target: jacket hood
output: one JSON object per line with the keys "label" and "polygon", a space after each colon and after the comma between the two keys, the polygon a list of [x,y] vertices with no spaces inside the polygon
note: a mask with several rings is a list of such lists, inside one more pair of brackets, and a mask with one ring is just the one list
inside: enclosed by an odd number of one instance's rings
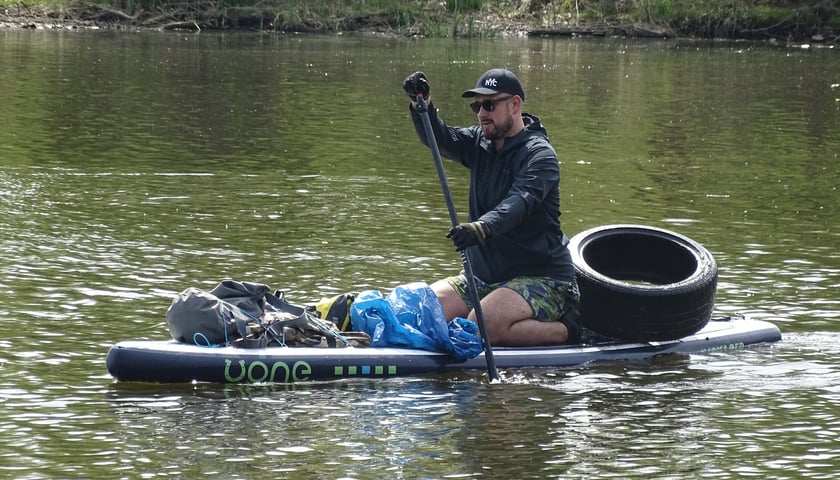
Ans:
{"label": "jacket hood", "polygon": [[527,113],[522,112],[522,115],[526,130],[534,132],[538,132],[548,138],[547,132],[542,125],[540,120],[537,116]]}

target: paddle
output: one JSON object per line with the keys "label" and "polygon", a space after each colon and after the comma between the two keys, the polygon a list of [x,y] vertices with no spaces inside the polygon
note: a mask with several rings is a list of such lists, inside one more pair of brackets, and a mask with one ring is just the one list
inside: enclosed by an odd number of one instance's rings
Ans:
{"label": "paddle", "polygon": [[[474,306],[475,315],[480,334],[482,338],[489,378],[490,382],[500,380],[495,363],[491,345],[485,327],[480,301],[467,251],[463,249],[460,253],[471,300]],[[439,150],[437,145],[428,112],[428,107],[422,94],[418,94],[416,109],[420,113],[429,145],[432,151],[444,197],[447,205],[452,226],[457,226],[459,222],[443,166]]]}

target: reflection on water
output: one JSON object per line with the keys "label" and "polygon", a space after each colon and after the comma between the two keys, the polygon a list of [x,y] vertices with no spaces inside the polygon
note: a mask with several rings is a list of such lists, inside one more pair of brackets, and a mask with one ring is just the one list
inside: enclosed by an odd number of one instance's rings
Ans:
{"label": "reflection on water", "polygon": [[[834,50],[790,51],[748,45],[528,39],[469,41],[286,36],[23,32],[0,31],[0,255],[0,322],[7,332],[0,341],[0,478],[127,477],[433,478],[477,476],[508,478],[833,478],[838,454],[838,331],[840,270],[838,242],[840,124],[839,69]],[[115,384],[105,370],[105,353],[117,339],[167,337],[163,315],[173,295],[190,285],[209,288],[225,277],[268,283],[302,304],[336,293],[439,278],[458,269],[458,256],[443,237],[449,221],[430,155],[415,139],[400,84],[406,74],[422,68],[432,80],[434,100],[446,120],[464,125],[474,119],[459,95],[484,69],[501,64],[518,71],[528,91],[527,110],[541,117],[561,158],[563,225],[569,235],[603,223],[641,223],[673,229],[705,244],[719,265],[718,311],[775,321],[783,330],[783,343],[741,351],[666,357],[645,363],[503,372],[504,384],[489,386],[481,373],[399,380],[251,386]],[[459,211],[466,210],[466,175],[450,164],[447,171]]]}
{"label": "reflection on water", "polygon": [[[442,477],[448,475],[480,475],[488,469],[506,478],[630,476],[636,478],[714,477],[739,478],[745,470],[763,478],[775,477],[794,466],[805,478],[830,476],[836,451],[823,445],[837,434],[838,425],[826,417],[837,407],[837,368],[790,358],[789,352],[808,348],[812,338],[795,337],[780,345],[740,352],[714,353],[706,356],[663,358],[654,363],[594,366],[570,371],[505,373],[505,386],[483,384],[466,375],[429,380],[398,380],[287,386],[234,386],[156,387],[125,385],[112,387],[112,406],[121,423],[129,427],[149,416],[193,457],[208,459],[236,455],[252,474],[262,470],[261,455],[281,456],[283,467],[294,473],[372,478],[384,471],[395,477]],[[231,432],[244,422],[259,423],[259,431],[240,438]],[[120,439],[143,450],[150,439]],[[229,465],[223,473],[243,472],[240,466]],[[260,452],[237,442],[261,445]],[[812,456],[826,461],[801,463]],[[201,404],[202,414],[193,411],[192,404]],[[227,425],[220,436],[218,423]]]}

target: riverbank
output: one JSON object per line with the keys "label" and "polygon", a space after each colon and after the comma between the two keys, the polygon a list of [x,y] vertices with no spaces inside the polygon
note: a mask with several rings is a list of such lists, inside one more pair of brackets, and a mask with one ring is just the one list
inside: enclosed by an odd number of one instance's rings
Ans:
{"label": "riverbank", "polygon": [[675,37],[764,40],[798,43],[821,43],[832,45],[840,43],[840,9],[831,2],[782,8],[759,5],[750,9],[733,6],[731,11],[717,9],[703,10],[703,2],[685,2],[691,5],[677,8],[671,1],[642,0],[622,2],[576,1],[570,9],[565,6],[570,3],[556,0],[450,0],[443,2],[416,0],[412,2],[285,2],[281,0],[251,5],[218,4],[212,1],[192,3],[158,3],[146,9],[140,1],[130,11],[104,4],[73,0],[65,4],[57,3],[34,5],[15,3],[0,6],[0,28],[61,29],[190,30],[254,30],[270,32],[326,33],[359,32],[403,36],[450,37],[536,36]]}

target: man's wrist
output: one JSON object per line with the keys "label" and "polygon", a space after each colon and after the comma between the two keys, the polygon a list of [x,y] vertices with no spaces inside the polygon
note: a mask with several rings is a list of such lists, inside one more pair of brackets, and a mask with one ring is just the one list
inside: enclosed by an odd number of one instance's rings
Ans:
{"label": "man's wrist", "polygon": [[477,225],[480,230],[484,240],[485,240],[491,237],[491,232],[489,226],[483,221],[476,221]]}

